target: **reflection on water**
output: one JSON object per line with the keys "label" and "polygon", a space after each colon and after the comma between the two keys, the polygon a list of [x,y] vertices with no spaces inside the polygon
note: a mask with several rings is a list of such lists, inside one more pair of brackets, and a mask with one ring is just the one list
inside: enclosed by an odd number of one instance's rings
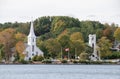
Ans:
{"label": "reflection on water", "polygon": [[0,79],[120,79],[120,65],[0,65]]}

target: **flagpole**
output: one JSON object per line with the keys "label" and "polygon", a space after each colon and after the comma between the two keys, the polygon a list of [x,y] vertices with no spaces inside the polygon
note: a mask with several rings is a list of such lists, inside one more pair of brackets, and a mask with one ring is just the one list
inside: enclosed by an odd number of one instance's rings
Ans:
{"label": "flagpole", "polygon": [[68,61],[69,59],[69,50],[68,52]]}
{"label": "flagpole", "polygon": [[62,46],[61,48],[61,60],[62,58]]}
{"label": "flagpole", "polygon": [[76,47],[75,49],[75,60],[76,58]]}

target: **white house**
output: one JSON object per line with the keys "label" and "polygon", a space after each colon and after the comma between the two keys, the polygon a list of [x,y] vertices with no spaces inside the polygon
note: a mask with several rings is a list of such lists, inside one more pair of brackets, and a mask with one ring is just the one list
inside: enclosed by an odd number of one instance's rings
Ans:
{"label": "white house", "polygon": [[91,60],[95,61],[100,60],[100,52],[97,50],[98,46],[96,44],[96,34],[89,34],[89,46],[93,48],[93,52],[91,56],[90,57]]}
{"label": "white house", "polygon": [[116,40],[115,40],[112,47],[110,49],[113,51],[120,51],[120,42]]}
{"label": "white house", "polygon": [[43,56],[43,52],[36,46],[36,37],[34,31],[33,25],[33,21],[31,21],[31,25],[30,30],[28,37],[28,41],[26,47],[26,48],[23,53],[25,54],[25,60],[31,60],[33,56],[38,55],[39,57],[39,55]]}

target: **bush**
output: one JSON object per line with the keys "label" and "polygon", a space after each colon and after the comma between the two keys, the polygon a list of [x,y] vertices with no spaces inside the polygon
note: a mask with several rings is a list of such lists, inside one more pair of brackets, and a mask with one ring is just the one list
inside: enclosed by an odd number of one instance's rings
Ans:
{"label": "bush", "polygon": [[24,60],[25,59],[21,59],[20,58],[19,63],[26,64],[30,63],[29,62]]}
{"label": "bush", "polygon": [[76,64],[80,62],[75,60],[72,62]]}
{"label": "bush", "polygon": [[44,60],[44,57],[40,55],[40,56],[35,55],[32,59],[32,61],[40,61]]}
{"label": "bush", "polygon": [[90,64],[102,64],[104,62],[98,61],[90,61]]}
{"label": "bush", "polygon": [[37,55],[35,55],[32,59],[32,61],[37,61]]}
{"label": "bush", "polygon": [[86,53],[84,52],[80,54],[80,59],[83,60],[88,60],[89,58],[89,57],[88,53]]}
{"label": "bush", "polygon": [[49,64],[53,62],[49,59],[45,59],[47,60],[43,60],[42,63]]}
{"label": "bush", "polygon": [[64,63],[67,63],[67,60],[63,60],[60,62]]}
{"label": "bush", "polygon": [[44,57],[40,55],[41,56],[37,56],[36,60],[39,61],[45,60],[44,59]]}
{"label": "bush", "polygon": [[84,64],[90,64],[90,61],[83,60],[79,60],[79,63]]}

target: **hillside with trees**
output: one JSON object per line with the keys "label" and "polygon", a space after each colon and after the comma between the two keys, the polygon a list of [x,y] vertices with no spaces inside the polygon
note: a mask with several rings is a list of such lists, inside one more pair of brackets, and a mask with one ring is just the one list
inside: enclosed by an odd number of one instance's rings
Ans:
{"label": "hillside with trees", "polygon": [[[116,40],[120,41],[120,28],[115,24],[114,23],[110,25],[111,24],[103,24],[97,21],[88,21],[90,20],[84,21],[80,21],[79,19],[67,16],[43,16],[45,17],[36,18],[38,19],[34,20],[34,25],[35,33],[37,37],[37,45],[44,53],[44,57],[47,58],[61,58],[61,51],[62,53],[62,58],[66,58],[67,57],[67,53],[64,49],[69,48],[70,58],[73,59],[75,58],[75,54],[77,56],[82,56],[86,55],[86,59],[89,59],[89,57],[87,56],[91,55],[92,51],[92,48],[88,46],[88,35],[91,34],[96,34],[97,38],[97,43],[100,48],[101,56],[102,59],[110,59],[120,58],[120,52],[118,52],[114,54],[114,52],[110,50],[115,40]],[[14,22],[16,23],[6,22],[8,23],[3,23],[5,24],[0,23],[0,61],[3,59],[9,61],[11,56],[14,55],[16,61],[18,60],[22,60],[24,57],[24,55],[22,54],[25,48],[25,44],[23,44],[27,42],[27,36],[29,32],[30,24],[30,22],[22,23]]]}

